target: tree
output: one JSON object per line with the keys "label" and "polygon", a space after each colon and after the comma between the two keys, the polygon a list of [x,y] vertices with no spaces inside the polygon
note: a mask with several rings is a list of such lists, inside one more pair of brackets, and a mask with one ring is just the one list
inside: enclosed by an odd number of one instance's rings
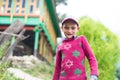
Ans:
{"label": "tree", "polygon": [[118,79],[119,80],[120,80],[120,68],[117,68],[115,74]]}
{"label": "tree", "polygon": [[[67,5],[67,0],[56,0],[56,7],[57,7],[61,4],[65,5],[66,7]],[[57,13],[59,23],[60,22],[67,16],[67,14],[63,13],[65,14]]]}
{"label": "tree", "polygon": [[60,3],[61,4],[67,5],[67,0],[56,0],[56,5],[57,7]]}
{"label": "tree", "polygon": [[[87,38],[90,44],[92,49],[93,49],[93,53],[94,52],[98,62],[99,70],[99,80],[115,80],[115,74],[114,76],[115,70],[116,66],[115,68],[116,63],[118,60],[119,56],[120,57],[119,53],[120,55],[120,48],[118,44],[118,37],[112,32],[107,28],[100,22],[98,22],[100,21],[96,22],[92,19],[86,16],[82,17],[79,21],[80,25],[80,31],[78,31],[78,35],[85,35]],[[87,65],[87,73],[89,76],[89,65]]]}
{"label": "tree", "polygon": [[115,75],[116,76],[118,80],[120,80],[120,60],[119,60],[116,66],[116,70]]}

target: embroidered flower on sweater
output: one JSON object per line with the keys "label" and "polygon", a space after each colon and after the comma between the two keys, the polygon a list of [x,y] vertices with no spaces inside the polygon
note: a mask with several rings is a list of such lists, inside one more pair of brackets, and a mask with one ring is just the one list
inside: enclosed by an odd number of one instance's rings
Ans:
{"label": "embroidered flower on sweater", "polygon": [[69,50],[70,47],[71,49],[71,44],[66,43],[68,44],[64,45],[64,49]]}
{"label": "embroidered flower on sweater", "polygon": [[81,70],[77,68],[74,72],[76,75],[79,75],[83,72]]}
{"label": "embroidered flower on sweater", "polygon": [[72,53],[73,56],[78,57],[80,54],[80,52],[76,50]]}
{"label": "embroidered flower on sweater", "polygon": [[68,59],[66,63],[66,67],[71,68],[69,67],[73,66],[73,61],[72,61]]}
{"label": "embroidered flower on sweater", "polygon": [[65,70],[64,72],[63,70],[61,73],[62,76],[65,76],[66,74]]}

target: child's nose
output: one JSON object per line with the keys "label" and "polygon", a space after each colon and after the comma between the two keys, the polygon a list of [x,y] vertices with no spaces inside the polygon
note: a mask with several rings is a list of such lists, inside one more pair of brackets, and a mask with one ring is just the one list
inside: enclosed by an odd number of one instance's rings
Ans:
{"label": "child's nose", "polygon": [[71,32],[72,30],[73,29],[69,29],[68,32]]}

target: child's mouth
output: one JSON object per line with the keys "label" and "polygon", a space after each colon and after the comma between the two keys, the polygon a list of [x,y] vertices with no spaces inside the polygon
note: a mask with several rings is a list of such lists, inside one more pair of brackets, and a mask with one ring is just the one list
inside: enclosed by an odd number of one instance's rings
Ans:
{"label": "child's mouth", "polygon": [[73,35],[70,33],[66,33],[66,35]]}

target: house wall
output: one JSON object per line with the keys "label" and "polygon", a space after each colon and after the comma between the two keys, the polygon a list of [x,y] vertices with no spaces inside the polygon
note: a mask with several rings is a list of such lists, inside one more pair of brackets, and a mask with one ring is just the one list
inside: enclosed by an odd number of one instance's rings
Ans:
{"label": "house wall", "polygon": [[54,62],[53,61],[53,55],[54,51],[51,47],[46,37],[45,38],[45,34],[42,32],[41,31],[40,36],[39,47],[39,51],[38,51],[41,56],[45,58],[45,60],[46,60],[50,63]]}
{"label": "house wall", "polygon": [[20,14],[26,14],[31,15],[29,14],[39,15],[40,13],[40,0],[5,0],[7,1],[2,0],[0,3],[0,13],[10,14],[9,13],[17,14],[15,13]]}
{"label": "house wall", "polygon": [[56,46],[56,39],[57,37],[55,32],[54,29],[53,25],[51,21],[49,13],[45,2],[44,9],[44,13],[43,18],[44,16],[44,21],[46,24],[46,26],[51,36],[52,40]]}
{"label": "house wall", "polygon": [[[53,60],[53,54],[55,53],[50,46],[49,41],[48,43],[47,38],[44,37],[44,33],[42,33],[41,32],[40,37],[39,46],[40,44],[39,50],[40,54],[46,59],[50,62],[54,61]],[[55,45],[56,45],[56,41],[57,37],[55,32],[54,29],[50,16],[48,11],[46,3],[44,3],[44,9],[43,18],[43,22],[45,22],[46,27],[48,30],[49,35],[50,33],[51,38]]]}

